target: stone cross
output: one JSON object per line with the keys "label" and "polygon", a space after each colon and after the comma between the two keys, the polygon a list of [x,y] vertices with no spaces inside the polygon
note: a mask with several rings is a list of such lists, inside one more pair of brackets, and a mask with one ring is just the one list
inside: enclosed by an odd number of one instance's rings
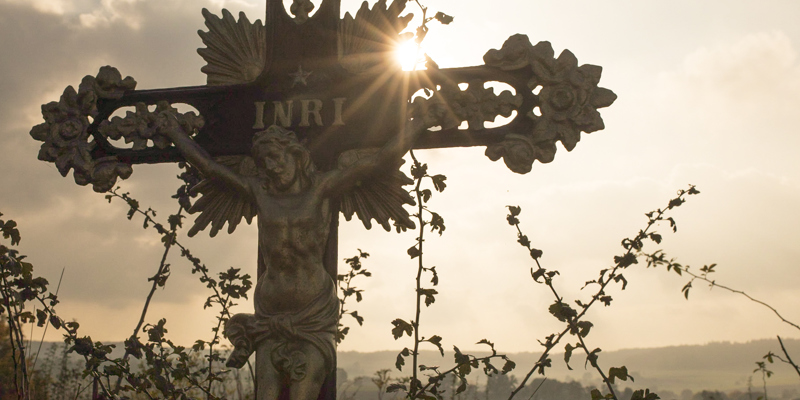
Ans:
{"label": "stone cross", "polygon": [[[525,35],[512,35],[499,49],[486,52],[485,65],[441,70],[431,62],[423,71],[403,72],[393,55],[412,16],[402,15],[407,0],[380,0],[370,8],[365,2],[355,16],[340,17],[340,0],[323,0],[313,17],[314,4],[307,0],[295,0],[288,15],[281,1],[267,0],[266,21],[251,23],[243,13],[237,20],[225,9],[221,18],[203,10],[208,31],[199,33],[206,47],[197,51],[206,61],[207,86],[136,91],[136,82],[111,67],[103,67],[97,76],[86,76],[77,90],[68,86],[60,100],[42,106],[45,122],[33,128],[30,136],[43,142],[38,159],[55,163],[63,177],[72,169],[75,181],[102,193],[132,174],[132,164],[188,161],[207,178],[193,190],[203,195],[189,211],[200,213],[188,235],[210,227],[212,237],[226,224],[231,233],[242,219],[258,218],[259,250],[254,314],[236,314],[224,329],[234,348],[227,366],[240,368],[255,351],[257,400],[335,398],[335,344],[338,304],[334,282],[336,278],[338,214],[343,213],[348,221],[355,213],[369,230],[373,219],[387,230],[414,226],[402,205],[414,202],[402,186],[410,180],[397,170],[405,153],[412,148],[486,146],[486,154],[493,162],[501,158],[514,173],[528,173],[536,159],[545,164],[553,160],[558,140],[569,152],[578,143],[581,131],[590,133],[604,128],[598,109],[611,105],[617,96],[598,85],[601,67],[581,64],[567,49],[556,58],[548,41],[532,45]],[[504,126],[488,128],[483,125],[499,116],[514,117]],[[486,82],[501,82],[513,88],[497,95]],[[200,113],[181,113],[173,105],[188,104]],[[110,117],[117,109],[135,106],[125,117]],[[133,146],[119,146],[121,139]]]}

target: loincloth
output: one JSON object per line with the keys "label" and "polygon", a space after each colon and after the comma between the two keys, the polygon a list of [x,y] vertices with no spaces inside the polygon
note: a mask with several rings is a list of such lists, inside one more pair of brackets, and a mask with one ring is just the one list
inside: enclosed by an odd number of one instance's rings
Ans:
{"label": "loincloth", "polygon": [[[247,314],[236,314],[226,323],[225,332],[235,348],[227,363],[232,367],[240,367],[261,342],[268,339],[273,340],[276,344],[271,351],[270,355],[273,366],[293,380],[301,380],[305,375],[305,357],[299,347],[299,342],[311,343],[321,354],[325,362],[325,368],[328,373],[335,368],[336,339],[339,302],[333,280],[329,279],[323,291],[302,309],[296,312],[261,315]],[[239,358],[244,357],[244,361],[238,362],[234,358],[235,353]]]}

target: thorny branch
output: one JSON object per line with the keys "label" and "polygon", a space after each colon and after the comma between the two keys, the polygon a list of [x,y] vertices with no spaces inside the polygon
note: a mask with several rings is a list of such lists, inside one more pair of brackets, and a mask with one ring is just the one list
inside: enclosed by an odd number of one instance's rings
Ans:
{"label": "thorny branch", "polygon": [[[610,391],[609,395],[616,399],[616,395],[610,385],[616,377],[625,381],[629,376],[625,367],[610,369],[607,377],[596,364],[597,354],[600,349],[589,352],[582,338],[586,336],[592,324],[587,321],[581,321],[592,305],[599,301],[609,306],[612,299],[605,291],[608,285],[613,282],[622,283],[622,291],[628,283],[620,271],[638,263],[637,256],[643,247],[644,241],[648,239],[660,244],[662,237],[657,233],[651,231],[659,222],[668,221],[674,232],[678,229],[673,218],[664,216],[667,212],[684,203],[686,196],[700,193],[692,184],[688,190],[680,190],[677,197],[670,200],[666,208],[647,213],[648,221],[646,227],[633,238],[624,239],[621,244],[626,251],[623,255],[614,257],[614,268],[601,270],[599,278],[586,283],[585,287],[591,284],[600,286],[587,304],[576,299],[576,304],[581,307],[580,311],[572,309],[568,304],[563,302],[552,285],[552,280],[559,271],[549,271],[543,268],[539,262],[543,252],[532,247],[529,238],[524,235],[519,227],[520,208],[509,206],[508,223],[517,228],[519,243],[529,251],[537,266],[536,270],[531,269],[531,274],[534,281],[545,284],[550,288],[556,298],[556,302],[550,308],[550,313],[563,322],[567,322],[568,326],[559,333],[548,336],[544,343],[540,342],[545,348],[544,352],[514,391],[509,395],[509,400],[522,390],[535,371],[544,374],[545,368],[551,366],[550,352],[566,334],[570,333],[579,337],[581,343],[576,347],[582,347],[587,354],[587,360],[597,369]],[[565,358],[567,362],[574,347],[567,345]],[[592,396],[601,396],[599,391]]]}

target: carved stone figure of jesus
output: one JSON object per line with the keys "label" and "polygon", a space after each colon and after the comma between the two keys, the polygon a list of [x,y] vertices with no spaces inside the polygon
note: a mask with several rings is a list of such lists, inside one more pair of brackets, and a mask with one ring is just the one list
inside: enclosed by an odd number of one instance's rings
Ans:
{"label": "carved stone figure of jesus", "polygon": [[378,151],[358,159],[346,168],[337,168],[324,172],[316,171],[309,151],[296,138],[294,133],[275,125],[253,135],[252,154],[257,172],[255,176],[244,175],[216,161],[187,135],[179,130],[170,131],[169,137],[186,159],[208,179],[221,183],[232,195],[243,197],[255,206],[258,223],[258,279],[254,294],[255,314],[236,314],[228,321],[225,332],[235,347],[227,363],[229,367],[241,368],[252,353],[256,352],[256,376],[257,400],[275,400],[287,386],[291,400],[316,400],[327,374],[335,369],[335,353],[338,311],[339,304],[333,279],[322,265],[332,217],[331,200],[358,183],[395,166],[426,127],[422,120],[408,120],[405,129]]}

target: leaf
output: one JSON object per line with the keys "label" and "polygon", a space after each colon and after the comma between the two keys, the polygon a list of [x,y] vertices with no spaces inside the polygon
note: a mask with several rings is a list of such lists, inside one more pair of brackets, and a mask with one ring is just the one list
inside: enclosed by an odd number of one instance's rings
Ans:
{"label": "leaf", "polygon": [[425,300],[424,301],[426,306],[429,306],[435,302],[435,297],[433,296],[439,293],[434,289],[419,289],[418,294],[421,296],[425,296]]}
{"label": "leaf", "polygon": [[418,180],[424,177],[427,173],[427,164],[416,164],[411,166],[411,173],[412,177],[416,180]]}
{"label": "leaf", "polygon": [[570,345],[568,342],[565,347],[565,351],[564,358],[566,365],[569,370],[573,370],[569,364],[570,359],[572,355],[573,351],[577,347],[573,347],[571,343]]}
{"label": "leaf", "polygon": [[715,268],[717,264],[715,263],[712,264],[707,266],[703,266],[700,271],[706,274],[707,274],[715,272],[714,269]]}
{"label": "leaf", "polygon": [[435,286],[437,286],[439,282],[439,280],[438,275],[436,271],[435,266],[433,267],[431,267],[430,270],[432,273],[431,283]]}
{"label": "leaf", "polygon": [[579,329],[580,329],[578,333],[580,336],[585,338],[589,334],[590,330],[593,326],[593,323],[592,323],[588,321],[580,321],[576,324]]}
{"label": "leaf", "polygon": [[441,343],[442,338],[437,335],[435,335],[430,338],[426,340],[433,344],[439,349],[441,356],[444,356],[444,352]]}
{"label": "leaf", "polygon": [[638,263],[638,261],[635,254],[631,252],[628,252],[622,256],[614,256],[614,262],[621,268],[626,268],[631,265]]}
{"label": "leaf", "polygon": [[433,212],[431,213],[432,217],[430,222],[429,223],[431,227],[431,232],[436,231],[438,230],[440,237],[446,228],[444,224],[444,221],[440,214]]}
{"label": "leaf", "polygon": [[395,340],[403,336],[404,333],[409,336],[413,336],[413,326],[407,322],[401,319],[395,319],[392,323],[395,327],[391,330]]}
{"label": "leaf", "polygon": [[437,12],[434,17],[437,20],[444,25],[448,25],[453,22],[454,18],[454,17],[448,15],[441,12]]}
{"label": "leaf", "polygon": [[649,389],[645,389],[643,390],[639,390],[635,391],[632,395],[631,400],[657,400],[661,398],[656,394],[649,391]]}
{"label": "leaf", "polygon": [[363,325],[364,318],[358,315],[357,312],[358,311],[354,311],[350,313],[351,316],[356,319],[356,320],[360,326],[364,326]]}
{"label": "leaf", "polygon": [[430,199],[432,197],[432,193],[430,189],[425,189],[420,192],[422,199],[423,203],[427,203]]}
{"label": "leaf", "polygon": [[588,354],[586,360],[585,365],[590,362],[593,367],[597,368],[597,365],[598,353],[602,351],[600,348],[596,348]]}
{"label": "leaf", "polygon": [[402,366],[405,365],[405,359],[403,358],[410,356],[410,352],[408,348],[404,348],[397,356],[395,365],[398,370],[402,371]]}
{"label": "leaf", "polygon": [[447,185],[445,184],[446,176],[439,174],[440,175],[435,175],[430,178],[432,179],[434,186],[435,190],[439,192],[443,192]]}
{"label": "leaf", "polygon": [[60,319],[55,315],[51,315],[49,321],[50,319],[50,324],[56,329],[60,329],[62,325],[62,323]]}
{"label": "leaf", "polygon": [[539,374],[544,375],[545,375],[545,368],[550,367],[552,367],[552,361],[549,357],[544,360],[540,362],[537,363],[533,368],[537,370]]}
{"label": "leaf", "polygon": [[626,287],[628,282],[627,281],[624,277],[624,276],[620,274],[621,275],[617,275],[613,278],[615,282],[618,282],[623,281],[621,290],[625,290]]}
{"label": "leaf", "polygon": [[509,224],[509,225],[514,226],[518,225],[520,223],[519,219],[514,216],[510,214],[507,216],[507,220]]}
{"label": "leaf", "polygon": [[511,216],[515,217],[521,214],[521,207],[517,206],[507,206],[508,210],[509,208],[510,216]]}
{"label": "leaf", "polygon": [[44,326],[47,321],[47,314],[44,310],[38,309],[36,311],[37,326],[41,327]]}
{"label": "leaf", "polygon": [[692,286],[692,280],[685,285],[683,287],[681,290],[684,294],[686,300],[688,300],[689,294],[689,292]]}
{"label": "leaf", "polygon": [[494,343],[485,338],[483,339],[482,339],[478,342],[475,344],[485,344],[489,346],[493,351],[494,349]]}
{"label": "leaf", "polygon": [[611,384],[615,384],[615,379],[619,379],[622,381],[626,381],[630,377],[632,382],[634,382],[633,377],[629,375],[626,366],[620,367],[612,367],[609,369],[608,378]]}
{"label": "leaf", "polygon": [[454,350],[454,361],[457,366],[458,364],[458,373],[462,375],[466,375],[470,373],[471,369],[470,364],[470,359],[468,355],[464,355],[457,346],[453,346]]}
{"label": "leaf", "polygon": [[506,374],[511,371],[516,367],[516,363],[511,360],[507,358],[506,357],[505,362],[505,363],[502,369],[502,374]]}
{"label": "leaf", "polygon": [[577,312],[569,306],[569,304],[563,302],[557,301],[549,307],[549,312],[554,316],[561,322],[566,322],[577,316]]}
{"label": "leaf", "polygon": [[530,250],[530,256],[535,260],[541,258],[543,254],[543,251],[538,249],[533,248],[533,249]]}
{"label": "leaf", "polygon": [[420,256],[423,253],[415,246],[410,247],[407,251],[407,254],[413,259]]}
{"label": "leaf", "polygon": [[535,272],[531,267],[531,275],[534,280],[534,281],[539,282],[538,279],[544,276],[545,273],[547,272],[546,269],[540,267]]}
{"label": "leaf", "polygon": [[679,207],[681,205],[686,201],[679,197],[671,200],[670,201],[668,205],[668,209],[671,209],[675,207]]}
{"label": "leaf", "polygon": [[467,382],[465,378],[461,377],[459,377],[460,379],[460,383],[456,390],[456,394],[459,394],[464,392],[467,388]]}
{"label": "leaf", "polygon": [[650,239],[654,241],[656,244],[660,244],[662,240],[662,236],[660,234],[654,233],[650,233],[649,235]]}

